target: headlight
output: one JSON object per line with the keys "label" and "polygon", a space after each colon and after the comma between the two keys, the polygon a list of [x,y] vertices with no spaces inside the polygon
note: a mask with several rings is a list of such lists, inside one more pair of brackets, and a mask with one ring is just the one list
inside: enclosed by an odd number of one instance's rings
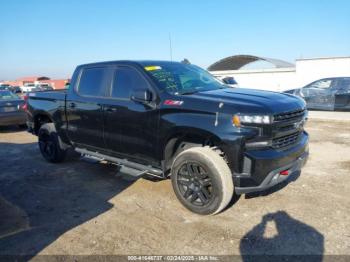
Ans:
{"label": "headlight", "polygon": [[234,115],[233,120],[234,121],[232,121],[235,126],[240,127],[242,123],[243,124],[271,124],[273,119],[272,120],[272,116],[268,115]]}

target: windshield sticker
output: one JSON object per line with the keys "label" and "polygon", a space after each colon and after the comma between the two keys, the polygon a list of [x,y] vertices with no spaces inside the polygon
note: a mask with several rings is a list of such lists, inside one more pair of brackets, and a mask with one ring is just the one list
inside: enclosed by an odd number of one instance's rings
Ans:
{"label": "windshield sticker", "polygon": [[146,66],[143,68],[147,71],[151,71],[163,69],[159,66]]}

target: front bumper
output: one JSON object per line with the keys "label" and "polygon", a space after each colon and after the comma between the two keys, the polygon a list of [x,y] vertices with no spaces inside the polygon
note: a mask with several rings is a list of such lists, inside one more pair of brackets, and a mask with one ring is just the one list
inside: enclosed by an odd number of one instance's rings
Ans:
{"label": "front bumper", "polygon": [[[266,150],[246,151],[243,161],[243,173],[234,173],[233,176],[236,194],[241,194],[266,190],[267,189],[285,180],[296,172],[300,171],[307,161],[309,153],[308,144],[308,136],[306,132],[304,132],[302,138],[297,144],[290,148],[285,150],[276,150],[272,149]],[[288,175],[281,175],[280,171],[288,171]]]}
{"label": "front bumper", "polygon": [[[304,154],[299,157],[296,161],[288,165],[272,171],[270,172],[259,186],[253,187],[235,187],[235,191],[237,194],[241,194],[254,192],[263,191],[280,183],[284,181],[295,173],[301,170],[302,167],[306,164],[309,154],[309,152],[304,152]],[[285,171],[287,170],[288,171],[288,175],[281,175],[280,173],[281,171]]]}
{"label": "front bumper", "polygon": [[25,112],[21,111],[15,111],[17,112],[0,113],[0,126],[21,125],[26,123],[26,116]]}

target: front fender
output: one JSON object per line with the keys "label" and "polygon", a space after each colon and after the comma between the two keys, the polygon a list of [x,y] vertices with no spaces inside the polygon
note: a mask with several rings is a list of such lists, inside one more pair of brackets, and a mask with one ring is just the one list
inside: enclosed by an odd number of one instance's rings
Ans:
{"label": "front fender", "polygon": [[218,112],[219,113],[196,112],[193,111],[189,112],[185,112],[166,114],[161,114],[160,131],[160,140],[159,155],[161,159],[163,158],[166,145],[173,137],[198,137],[204,141],[214,142],[215,145],[220,147],[224,152],[229,163],[230,168],[235,172],[240,172],[241,168],[241,162],[242,162],[245,137],[249,134],[251,137],[251,130],[240,129],[233,126],[231,120],[232,117],[227,114]]}

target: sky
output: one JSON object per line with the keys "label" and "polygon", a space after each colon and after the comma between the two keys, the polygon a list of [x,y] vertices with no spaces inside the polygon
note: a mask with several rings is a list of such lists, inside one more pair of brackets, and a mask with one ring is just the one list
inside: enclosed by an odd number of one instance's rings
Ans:
{"label": "sky", "polygon": [[38,0],[0,0],[0,79],[8,80],[26,76],[44,75],[53,78],[69,78],[78,64],[99,61],[127,59],[145,59],[170,60],[169,35],[171,36],[173,60],[179,61],[187,57],[192,63],[206,67],[218,60],[231,55],[246,54],[275,58],[293,62],[299,58],[327,57],[332,56],[350,56],[350,0],[344,0],[214,0],[62,0],[58,1]]}

